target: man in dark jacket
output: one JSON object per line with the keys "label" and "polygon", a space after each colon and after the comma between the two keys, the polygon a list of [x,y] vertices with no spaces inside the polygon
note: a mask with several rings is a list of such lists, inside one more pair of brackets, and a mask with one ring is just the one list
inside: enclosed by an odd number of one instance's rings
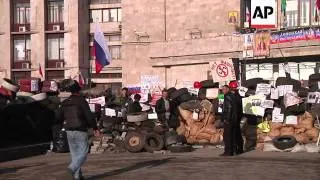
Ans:
{"label": "man in dark jacket", "polygon": [[66,129],[68,140],[71,156],[72,161],[68,168],[67,175],[66,173],[68,179],[82,179],[81,171],[81,167],[85,161],[89,150],[88,137],[87,131],[90,127],[94,129],[95,136],[99,136],[100,134],[97,128],[96,122],[95,122],[89,106],[87,102],[84,97],[80,95],[80,87],[77,81],[73,81],[73,83],[69,84],[67,89],[71,92],[71,96],[62,102],[60,110],[61,110],[60,115],[61,119],[63,122],[63,127]]}
{"label": "man in dark jacket", "polygon": [[165,88],[162,92],[162,98],[159,99],[156,103],[155,111],[156,111],[158,118],[161,122],[168,123],[167,121],[169,120],[170,114],[170,103],[168,99],[168,93],[166,89]]}
{"label": "man in dark jacket", "polygon": [[[223,89],[223,93],[225,94],[224,99],[223,109],[222,116],[222,120],[224,124],[224,132],[223,136],[225,147],[224,152],[221,156],[233,156],[234,153],[243,153],[240,149],[237,144],[239,143],[239,139],[241,136],[241,131],[237,129],[240,128],[240,122],[242,111],[240,114],[241,108],[240,103],[237,99],[236,95],[230,92],[229,86],[224,86]],[[238,136],[240,131],[240,137],[235,137]]]}
{"label": "man in dark jacket", "polygon": [[129,105],[129,113],[135,113],[142,112],[142,108],[140,104],[141,96],[142,95],[136,94],[134,96],[134,102]]}

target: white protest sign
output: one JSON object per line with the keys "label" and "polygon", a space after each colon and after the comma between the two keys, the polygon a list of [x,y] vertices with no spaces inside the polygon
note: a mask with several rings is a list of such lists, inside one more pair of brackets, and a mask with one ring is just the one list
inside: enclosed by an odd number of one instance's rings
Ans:
{"label": "white protest sign", "polygon": [[284,119],[284,114],[272,114],[272,122],[279,123],[283,123]]}
{"label": "white protest sign", "polygon": [[228,59],[224,60],[219,60],[211,62],[210,63],[210,68],[212,76],[214,82],[222,82],[236,80],[236,77],[233,63],[231,59]]}
{"label": "white protest sign", "polygon": [[239,91],[240,96],[245,97],[245,95],[248,90],[248,88],[244,87],[240,86],[242,87],[239,87],[238,91]]}
{"label": "white protest sign", "polygon": [[320,81],[318,81],[318,89],[320,89]]}
{"label": "white protest sign", "polygon": [[142,75],[141,78],[141,89],[152,89],[157,88],[160,84],[160,80],[159,76],[147,75]]}
{"label": "white protest sign", "polygon": [[271,84],[267,84],[261,83],[262,84],[257,84],[256,90],[256,94],[260,94],[269,95],[271,91]]}
{"label": "white protest sign", "polygon": [[198,95],[199,91],[199,89],[195,88],[191,87],[193,88],[188,88],[188,92],[195,95]]}
{"label": "white protest sign", "polygon": [[297,94],[292,92],[293,93],[288,93],[284,95],[284,104],[286,108],[291,106],[296,105],[300,103],[301,103],[301,99],[300,96],[299,98]]}
{"label": "white protest sign", "polygon": [[261,95],[256,95],[247,97],[242,99],[243,108],[243,112],[244,114],[248,114],[260,116],[264,116],[265,112],[265,108],[262,107],[262,102],[266,100],[266,96],[259,94]]}
{"label": "white protest sign", "polygon": [[266,100],[262,102],[261,107],[265,108],[269,108],[272,109],[274,105],[274,101],[272,100]]}
{"label": "white protest sign", "polygon": [[293,85],[282,85],[277,87],[279,91],[279,96],[283,96],[288,93],[292,93],[293,91]]}
{"label": "white protest sign", "polygon": [[105,115],[111,117],[115,117],[116,115],[116,111],[114,109],[106,108],[105,109]]}
{"label": "white protest sign", "polygon": [[278,86],[277,89],[278,89],[278,93],[279,97],[282,97],[284,94],[284,86]]}
{"label": "white protest sign", "polygon": [[313,103],[311,104],[317,103],[318,103],[318,102],[320,99],[320,92],[309,92],[308,95],[307,103]]}
{"label": "white protest sign", "polygon": [[219,89],[217,88],[210,88],[206,90],[206,98],[211,99],[217,98],[219,93]]}
{"label": "white protest sign", "polygon": [[271,93],[270,98],[272,99],[276,99],[274,100],[279,99],[279,90],[277,88],[273,88],[271,89]]}
{"label": "white protest sign", "polygon": [[101,97],[91,99],[87,99],[87,102],[93,104],[100,104],[101,106],[105,106],[105,96],[101,96]]}
{"label": "white protest sign", "polygon": [[275,28],[276,26],[276,17],[277,7],[275,1],[276,0],[251,0],[251,27],[256,28]]}
{"label": "white protest sign", "polygon": [[289,124],[297,125],[296,124],[298,123],[297,118],[297,116],[287,116],[286,118],[286,122],[284,123]]}
{"label": "white protest sign", "polygon": [[53,91],[57,91],[58,89],[58,85],[55,81],[51,81],[50,84],[50,90]]}

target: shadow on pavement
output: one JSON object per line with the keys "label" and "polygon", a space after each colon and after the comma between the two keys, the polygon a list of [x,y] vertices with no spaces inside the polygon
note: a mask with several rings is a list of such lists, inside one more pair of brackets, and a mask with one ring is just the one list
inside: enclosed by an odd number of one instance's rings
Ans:
{"label": "shadow on pavement", "polygon": [[96,175],[91,177],[85,178],[88,180],[93,180],[102,178],[110,176],[112,176],[135,170],[147,167],[156,167],[161,165],[167,163],[173,159],[176,159],[174,158],[165,158],[167,159],[156,160],[140,162],[130,166],[123,168],[101,174]]}
{"label": "shadow on pavement", "polygon": [[0,175],[2,174],[15,173],[20,170],[23,169],[33,167],[42,166],[46,164],[44,163],[40,163],[38,164],[23,166],[19,166],[15,167],[7,168],[0,169]]}

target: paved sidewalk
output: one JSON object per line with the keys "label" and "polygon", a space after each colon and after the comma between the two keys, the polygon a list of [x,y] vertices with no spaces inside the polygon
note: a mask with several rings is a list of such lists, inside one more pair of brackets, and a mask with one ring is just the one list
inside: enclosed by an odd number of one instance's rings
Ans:
{"label": "paved sidewalk", "polygon": [[[219,153],[223,152],[219,149],[199,149],[193,152],[176,154],[172,153],[162,154],[138,153],[138,154],[127,153],[117,154],[109,153],[94,155],[90,155],[83,169],[83,172],[87,180],[101,179],[112,180],[112,179],[121,180],[193,180],[209,179],[220,180],[256,180],[261,179],[316,180],[320,179],[320,153],[293,153],[253,152],[246,153],[240,156],[232,157],[219,157]],[[9,180],[9,179],[24,180],[51,180],[58,179],[65,170],[69,161],[69,154],[49,154],[44,156],[40,156],[2,163],[0,163],[0,179]]]}

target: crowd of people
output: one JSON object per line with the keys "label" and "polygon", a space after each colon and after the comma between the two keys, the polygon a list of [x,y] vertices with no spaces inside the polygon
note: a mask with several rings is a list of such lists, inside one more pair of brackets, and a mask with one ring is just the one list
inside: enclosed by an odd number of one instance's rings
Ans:
{"label": "crowd of people", "polygon": [[[70,179],[82,179],[81,167],[85,161],[89,150],[88,137],[88,129],[93,128],[95,136],[100,136],[100,131],[99,131],[94,117],[90,110],[90,108],[85,96],[80,93],[81,89],[77,81],[72,80],[63,88],[72,94],[61,102],[55,101],[55,105],[51,107],[55,117],[52,121],[53,137],[54,140],[58,138],[58,131],[63,127],[66,131],[67,137],[71,154],[71,163],[68,167],[66,174]],[[242,105],[241,98],[237,90],[237,82],[231,82],[228,86],[224,86],[222,90],[224,97],[223,111],[221,117],[224,129],[224,138],[225,150],[222,156],[231,156],[243,153],[243,142],[240,127],[240,121],[242,117]],[[140,103],[141,95],[135,94],[132,99],[127,88],[120,89],[114,95],[111,90],[107,89],[104,94],[106,98],[106,107],[113,108],[118,107],[126,110],[127,114],[142,112],[143,109]],[[169,98],[168,92],[165,88],[162,92],[162,97],[157,101],[154,109],[157,114],[158,120],[170,126],[170,128],[175,129],[179,126],[177,108],[174,101]],[[4,108],[10,103],[14,102],[19,87],[9,80],[5,80],[0,89],[0,110]],[[59,93],[47,93],[47,98],[53,97],[57,98]],[[149,104],[151,100],[150,94],[148,100],[145,104]],[[204,99],[200,93],[198,99]]]}

